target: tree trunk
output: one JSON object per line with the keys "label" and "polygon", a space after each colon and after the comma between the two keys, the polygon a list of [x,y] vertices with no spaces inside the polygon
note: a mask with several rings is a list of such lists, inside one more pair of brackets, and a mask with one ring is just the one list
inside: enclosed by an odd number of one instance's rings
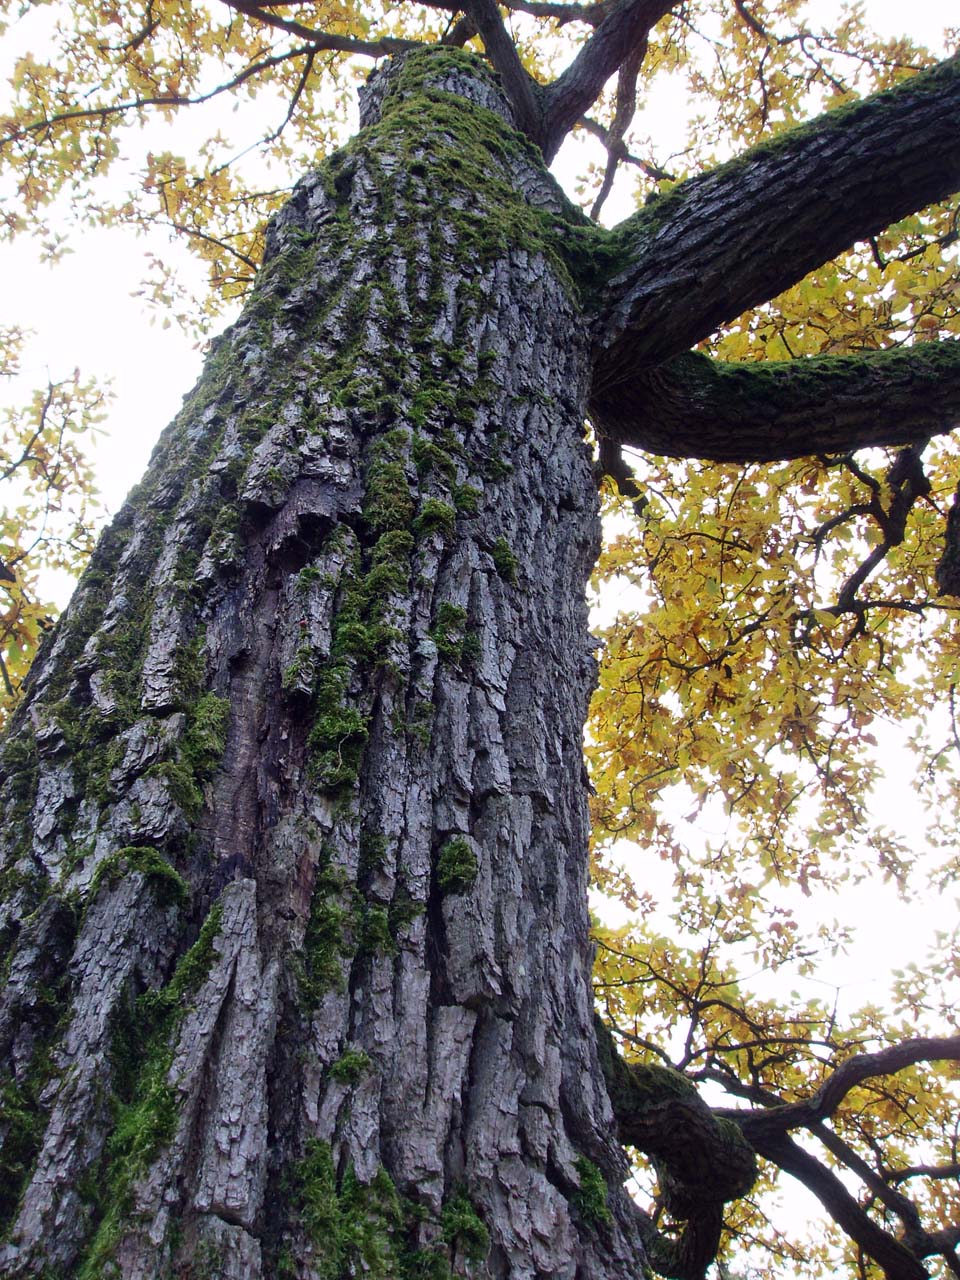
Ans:
{"label": "tree trunk", "polygon": [[163,1277],[623,1277],[639,1275],[643,1256],[592,1032],[581,731],[594,671],[583,593],[599,541],[595,486],[582,426],[590,372],[589,332],[554,229],[575,219],[485,72],[464,55],[444,51],[410,58],[373,79],[358,140],[303,181],[269,232],[268,261],[242,318],[214,348],[201,381],[160,443],[146,477],[102,540],[74,600],[40,659],[4,750],[2,935],[8,982],[0,1019],[2,1276]]}

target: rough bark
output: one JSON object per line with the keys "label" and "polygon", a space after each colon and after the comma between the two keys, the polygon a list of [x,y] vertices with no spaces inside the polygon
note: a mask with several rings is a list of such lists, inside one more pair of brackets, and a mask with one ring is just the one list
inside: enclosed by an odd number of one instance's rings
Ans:
{"label": "rough bark", "polygon": [[[642,1270],[649,1231],[620,1187],[625,1171],[591,1020],[581,730],[594,668],[582,594],[599,540],[592,463],[581,432],[589,396],[607,395],[630,363],[656,363],[844,245],[880,225],[868,200],[840,217],[879,120],[933,139],[938,154],[899,165],[882,218],[927,196],[931,166],[956,165],[956,135],[927,118],[956,100],[955,67],[837,120],[684,187],[617,237],[584,225],[557,190],[493,79],[464,53],[415,54],[373,80],[357,141],[304,181],[270,230],[267,262],[241,321],[222,339],[139,488],[103,539],[69,610],[42,653],[2,754],[1,935],[7,984],[0,1015],[0,1139],[3,1143],[0,1276],[334,1278],[344,1275],[626,1279]],[[656,1098],[620,1126],[661,1161],[675,1207],[693,1209],[688,1252],[658,1263],[690,1277],[706,1267],[726,1191],[747,1185],[751,1162],[726,1159],[731,1138],[688,1098]],[[746,228],[762,240],[789,223],[799,229],[770,255],[722,283]],[[845,191],[811,213],[805,181],[822,170]],[[612,6],[600,24],[632,21],[657,5]],[[852,170],[842,155],[860,137]]]}
{"label": "rough bark", "polygon": [[441,53],[377,77],[357,142],[304,181],[270,230],[268,260],[244,316],[222,340],[123,512],[106,535],[36,670],[3,755],[3,932],[9,976],[0,1025],[10,1232],[0,1255],[0,1275],[307,1277],[475,1274],[499,1277],[635,1277],[643,1256],[592,1034],[581,729],[595,668],[582,591],[598,545],[597,497],[582,429],[590,342],[569,275],[544,229],[568,211],[535,154],[507,124],[505,101],[465,55]]}
{"label": "rough bark", "polygon": [[775,296],[824,262],[922,206],[947,197],[960,187],[960,58],[954,57],[892,89],[829,113],[707,173],[689,179],[624,223],[622,233],[631,264],[608,282],[606,304],[597,320],[597,340],[603,351],[595,375],[597,391],[606,392],[641,366],[651,368],[681,353],[742,312]]}

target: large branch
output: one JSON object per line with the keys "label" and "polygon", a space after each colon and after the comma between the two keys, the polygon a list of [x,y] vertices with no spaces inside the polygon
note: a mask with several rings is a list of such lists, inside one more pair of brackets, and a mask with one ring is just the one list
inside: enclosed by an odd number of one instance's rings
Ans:
{"label": "large branch", "polygon": [[642,43],[653,27],[675,4],[677,0],[620,0],[603,19],[583,46],[571,65],[544,91],[544,129],[542,147],[548,162],[552,159],[566,135],[597,99],[607,81]]}
{"label": "large branch", "polygon": [[850,356],[824,356],[782,362],[724,363],[697,353],[686,353],[653,370],[625,371],[619,380],[595,383],[589,410],[601,435],[652,453],[739,463],[772,461],[816,454],[848,453],[865,447],[906,445],[951,431],[960,424],[960,341],[949,340]]}
{"label": "large branch", "polygon": [[753,149],[744,156],[687,181],[650,204],[618,229],[629,265],[608,283],[596,330],[600,353],[596,375],[598,386],[617,382],[639,366],[652,367],[682,352],[746,310],[767,301],[828,260],[903,217],[960,189],[960,55],[881,93],[834,111]]}
{"label": "large branch", "polygon": [[682,1075],[663,1066],[626,1062],[620,1055],[609,1029],[596,1017],[598,1051],[621,1141],[647,1154],[656,1169],[661,1203],[668,1213],[685,1224],[676,1238],[652,1230],[646,1243],[650,1263],[659,1274],[674,1280],[701,1280],[715,1256],[722,1229],[724,1203],[747,1194],[756,1178],[756,1164],[753,1151],[734,1124],[717,1118],[692,1085]]}

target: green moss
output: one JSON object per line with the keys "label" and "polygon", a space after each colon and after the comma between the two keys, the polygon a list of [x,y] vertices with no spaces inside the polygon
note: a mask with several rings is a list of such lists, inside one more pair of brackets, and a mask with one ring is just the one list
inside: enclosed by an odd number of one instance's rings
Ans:
{"label": "green moss", "polygon": [[[16,853],[19,857],[27,853],[33,838],[31,818],[39,780],[39,757],[35,732],[23,726],[6,738],[0,757],[5,777],[4,797],[5,801],[4,822],[10,832],[16,834]],[[10,865],[0,875],[0,893],[5,900],[19,885],[19,874]]]}
{"label": "green moss", "polygon": [[174,675],[177,687],[180,708],[189,714],[192,708],[201,695],[205,685],[206,665],[204,654],[206,639],[205,627],[199,627],[185,643],[181,643],[177,650],[174,665]]}
{"label": "green moss", "polygon": [[461,656],[461,663],[463,667],[468,668],[474,665],[479,659],[481,652],[481,644],[479,632],[474,629],[468,629],[464,635]]}
{"label": "green moss", "polygon": [[404,466],[398,462],[386,462],[371,468],[366,480],[366,491],[363,512],[366,521],[370,528],[376,531],[405,528],[413,518],[415,506]]}
{"label": "green moss", "polygon": [[0,1068],[0,1240],[5,1237],[16,1215],[22,1193],[32,1173],[46,1127],[48,1111],[44,1098],[57,1071],[51,1052],[62,1034],[71,996],[71,977],[67,960],[73,949],[80,916],[72,898],[55,894],[45,907],[47,957],[51,970],[51,978],[33,987],[28,1003],[21,1005],[16,1014],[20,1044],[33,1044],[28,1062],[18,1061],[15,1075]]}
{"label": "green moss", "polygon": [[333,788],[353,785],[358,779],[364,749],[369,733],[367,716],[354,707],[341,705],[319,715],[315,721],[308,738],[308,745],[313,754],[314,770],[325,786]]}
{"label": "green moss", "polygon": [[340,1280],[349,1275],[363,1275],[366,1280],[396,1280],[400,1273],[398,1245],[403,1225],[401,1201],[391,1180],[382,1167],[369,1184],[360,1183],[351,1167],[338,1179],[329,1145],[311,1138],[302,1159],[291,1169],[290,1182],[294,1212],[305,1234],[319,1249],[311,1260],[312,1274],[319,1280]]}
{"label": "green moss", "polygon": [[352,1086],[357,1084],[370,1067],[370,1058],[363,1050],[346,1050],[330,1068],[330,1073],[331,1078],[343,1084]]}
{"label": "green moss", "polygon": [[510,584],[515,584],[517,576],[518,560],[505,538],[498,537],[491,550],[491,554],[497,574]]}
{"label": "green moss", "polygon": [[423,502],[413,524],[414,534],[419,539],[425,538],[435,532],[441,533],[445,538],[452,537],[456,522],[456,510],[450,504],[435,498],[427,498]]}
{"label": "green moss", "polygon": [[300,569],[297,575],[296,590],[302,594],[307,594],[315,585],[324,583],[326,575],[322,569],[314,565],[307,565]]}
{"label": "green moss", "polygon": [[411,737],[423,748],[428,748],[431,744],[435,711],[433,704],[425,700],[416,700],[407,730]]}
{"label": "green moss", "polygon": [[595,1227],[612,1225],[613,1219],[607,1201],[607,1187],[603,1176],[598,1167],[585,1157],[579,1156],[574,1163],[580,1179],[580,1187],[571,1198],[571,1202],[575,1207],[586,1224]]}
{"label": "green moss", "polygon": [[203,804],[203,795],[189,767],[177,759],[159,762],[148,767],[144,773],[143,777],[160,779],[166,786],[170,797],[181,810],[187,819],[192,821],[200,814]]}
{"label": "green moss", "polygon": [[208,538],[206,550],[215,563],[224,566],[234,562],[239,552],[240,546],[239,541],[240,513],[236,506],[228,504],[222,506],[215,518]]}
{"label": "green moss", "polygon": [[389,912],[385,907],[369,903],[362,912],[359,923],[358,949],[361,953],[386,955],[393,954],[396,950],[396,944],[391,930]]}
{"label": "green moss", "polygon": [[23,1190],[31,1174],[41,1143],[46,1123],[46,1113],[40,1102],[39,1093],[46,1080],[34,1073],[23,1084],[18,1084],[12,1077],[3,1072],[0,1076],[0,1131],[3,1135],[0,1147],[0,1239],[4,1239],[16,1215]]}
{"label": "green moss", "polygon": [[475,882],[479,868],[475,852],[467,840],[460,836],[449,839],[442,847],[438,856],[436,874],[436,882],[442,894],[460,894],[466,892]]}
{"label": "green moss", "polygon": [[426,904],[413,898],[405,887],[401,886],[396,892],[388,910],[388,926],[391,939],[395,942],[410,923],[424,912]]}
{"label": "green moss", "polygon": [[177,1093],[169,1081],[177,1031],[184,1013],[186,998],[198,990],[209,971],[215,953],[213,943],[222,925],[222,910],[218,905],[208,914],[196,943],[184,954],[166,988],[144,992],[132,1004],[121,1008],[113,1018],[111,1051],[113,1128],[106,1144],[102,1169],[95,1181],[85,1188],[100,1221],[77,1274],[77,1280],[100,1280],[111,1263],[133,1205],[134,1187],[175,1133],[178,1119]]}
{"label": "green moss", "polygon": [[201,782],[207,781],[212,776],[221,760],[225,749],[230,710],[230,701],[209,691],[197,701],[188,713],[188,726],[181,748],[181,757],[195,780]]}
{"label": "green moss", "polygon": [[446,661],[457,663],[462,659],[467,612],[465,608],[448,602],[442,602],[437,610],[435,623],[429,633],[437,648],[439,656]]}
{"label": "green moss", "polygon": [[415,546],[415,540],[412,534],[407,530],[392,530],[381,535],[378,539],[373,548],[371,556],[371,563],[375,566],[386,563],[398,564],[407,566]]}
{"label": "green moss", "polygon": [[419,476],[426,476],[433,470],[449,480],[454,478],[456,474],[456,463],[447,451],[421,435],[415,435],[412,444],[412,456]]}
{"label": "green moss", "polygon": [[182,957],[166,990],[166,997],[172,1006],[198,991],[209,973],[216,955],[215,940],[220,935],[222,924],[222,907],[218,904],[213,907],[206,917],[195,942]]}
{"label": "green moss", "polygon": [[104,673],[104,685],[117,704],[117,708],[110,718],[114,730],[131,725],[139,717],[142,669],[150,634],[150,625],[153,609],[152,595],[144,583],[139,594],[134,594],[124,618],[107,632],[101,632],[97,644],[98,661]]}
{"label": "green moss", "polygon": [[[361,1183],[350,1166],[339,1176],[329,1144],[311,1138],[307,1143],[303,1158],[293,1165],[287,1178],[293,1217],[316,1250],[310,1258],[311,1274],[321,1280],[341,1280],[362,1274],[367,1280],[452,1280],[451,1259],[457,1258],[459,1275],[464,1263],[480,1267],[489,1253],[489,1232],[467,1195],[459,1191],[444,1204],[438,1224],[424,1207],[401,1197],[382,1166],[369,1183]],[[277,1264],[277,1276],[299,1274],[289,1243],[281,1246]],[[424,1222],[435,1221],[436,1239],[425,1248],[414,1243]]]}
{"label": "green moss", "polygon": [[389,846],[387,838],[382,833],[365,830],[360,833],[359,845],[358,878],[364,879],[381,870],[386,860]]}
{"label": "green moss", "polygon": [[309,1009],[317,1007],[328,989],[342,990],[344,986],[343,959],[351,957],[355,948],[351,938],[356,928],[356,914],[353,904],[343,901],[348,889],[342,872],[330,866],[330,854],[326,852],[315,880],[301,954],[295,967],[301,998]]}
{"label": "green moss", "polygon": [[441,1215],[441,1236],[444,1242],[469,1262],[480,1264],[486,1260],[490,1246],[489,1232],[469,1198],[461,1193],[452,1197],[444,1204]]}
{"label": "green moss", "polygon": [[139,872],[149,881],[159,904],[164,906],[183,905],[189,900],[189,887],[163,854],[153,847],[126,847],[108,856],[97,866],[90,888],[89,901],[93,900],[105,882],[114,888],[124,876],[132,872]]}
{"label": "green moss", "polygon": [[469,485],[456,486],[453,496],[455,509],[458,513],[464,515],[472,515],[477,513],[483,494],[477,489]]}

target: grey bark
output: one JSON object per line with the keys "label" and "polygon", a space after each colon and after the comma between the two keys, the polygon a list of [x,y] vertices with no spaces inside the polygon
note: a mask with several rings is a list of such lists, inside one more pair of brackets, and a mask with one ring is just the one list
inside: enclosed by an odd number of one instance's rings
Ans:
{"label": "grey bark", "polygon": [[618,384],[687,350],[723,324],[796,283],[816,267],[919,208],[952,195],[960,185],[960,57],[955,56],[889,90],[835,110],[747,152],[744,156],[683,182],[622,225],[632,248],[629,266],[609,283],[606,306],[597,321],[597,338],[604,351],[597,363],[595,398],[616,397]]}
{"label": "grey bark", "polygon": [[[22,1154],[22,1188],[0,1256],[0,1276],[264,1276],[401,1275],[403,1248],[455,1273],[509,1277],[633,1277],[643,1256],[592,1034],[581,729],[595,670],[583,592],[599,540],[594,479],[582,427],[589,374],[589,333],[561,263],[523,242],[524,217],[565,212],[562,198],[517,134],[466,108],[468,98],[508,114],[491,80],[467,77],[457,59],[432,61],[431,87],[381,76],[356,144],[303,182],[269,231],[268,259],[255,294],[158,447],[146,477],[103,539],[71,605],[39,660],[4,753],[3,932],[9,967],[0,1028],[7,1133]],[[489,1230],[489,1248],[471,1249],[443,1212],[463,1196]],[[581,1185],[595,1166],[610,1183],[608,1206],[589,1202]],[[340,1193],[317,1176],[319,1150],[329,1151]]]}

